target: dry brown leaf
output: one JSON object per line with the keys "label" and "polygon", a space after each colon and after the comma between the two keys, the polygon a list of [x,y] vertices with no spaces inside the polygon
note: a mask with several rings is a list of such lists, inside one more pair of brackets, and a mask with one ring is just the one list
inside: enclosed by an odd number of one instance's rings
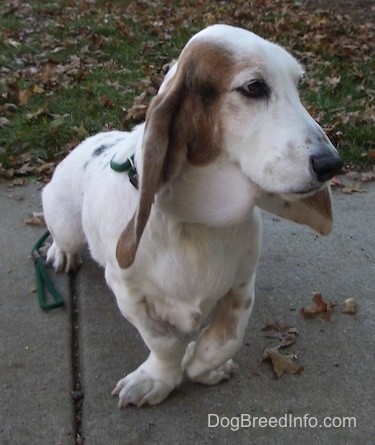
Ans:
{"label": "dry brown leaf", "polygon": [[83,122],[82,121],[79,127],[76,127],[78,126],[73,127],[73,129],[79,138],[85,138],[88,134],[88,132],[84,126]]}
{"label": "dry brown leaf", "polygon": [[105,95],[100,98],[100,99],[103,105],[108,108],[115,108],[116,106],[115,102],[106,95]]}
{"label": "dry brown leaf", "polygon": [[44,107],[39,108],[38,110],[33,113],[28,113],[26,114],[26,118],[29,120],[31,120],[35,118],[40,116],[41,115],[46,111],[47,106],[46,104],[42,106]]}
{"label": "dry brown leaf", "polygon": [[37,94],[41,94],[45,92],[45,90],[40,85],[36,84],[35,84],[32,90],[33,93]]}
{"label": "dry brown leaf", "polygon": [[43,213],[41,212],[33,212],[32,215],[32,217],[25,219],[24,222],[26,224],[40,227],[44,227],[45,226],[45,222]]}
{"label": "dry brown leaf", "polygon": [[11,121],[8,119],[4,117],[0,117],[0,127],[3,127],[11,125]]}
{"label": "dry brown leaf", "polygon": [[361,179],[363,182],[367,182],[374,181],[375,179],[375,170],[371,171],[361,173]]}
{"label": "dry brown leaf", "polygon": [[368,192],[366,191],[368,190],[360,188],[362,187],[362,183],[361,182],[357,182],[351,185],[347,185],[342,189],[343,193],[350,194],[354,192],[361,192],[359,193]]}
{"label": "dry brown leaf", "polygon": [[307,319],[318,316],[328,321],[331,317],[331,313],[332,309],[337,305],[330,302],[325,302],[320,292],[314,292],[312,298],[316,306],[311,308],[301,308],[300,312],[306,320]]}
{"label": "dry brown leaf", "polygon": [[268,324],[261,330],[268,333],[264,335],[268,338],[275,338],[281,341],[278,347],[283,348],[291,345],[296,342],[296,337],[298,334],[298,330],[294,327],[282,324],[276,322],[276,323],[272,324]]}
{"label": "dry brown leaf", "polygon": [[18,104],[22,107],[28,106],[27,105],[28,101],[31,96],[32,96],[33,92],[30,90],[20,90],[18,93]]}
{"label": "dry brown leaf", "polygon": [[262,362],[266,359],[270,359],[272,363],[277,378],[280,378],[284,373],[291,374],[298,374],[302,372],[304,368],[303,366],[295,362],[295,360],[297,357],[298,353],[288,354],[283,354],[279,351],[279,347],[265,349],[262,358]]}
{"label": "dry brown leaf", "polygon": [[343,305],[342,308],[342,312],[346,314],[354,314],[357,312],[358,306],[358,305],[355,299],[353,298],[349,298],[345,300]]}
{"label": "dry brown leaf", "polygon": [[135,97],[132,107],[128,110],[124,120],[125,121],[131,120],[132,122],[137,123],[141,122],[145,119],[146,113],[149,103],[149,101],[146,96],[147,96],[147,92],[145,91],[139,95]]}

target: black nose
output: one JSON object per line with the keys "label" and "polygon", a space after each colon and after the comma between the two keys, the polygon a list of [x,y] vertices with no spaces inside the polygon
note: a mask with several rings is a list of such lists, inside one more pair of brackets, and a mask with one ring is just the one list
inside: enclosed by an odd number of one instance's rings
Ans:
{"label": "black nose", "polygon": [[341,158],[338,154],[333,152],[333,153],[314,154],[310,158],[312,169],[321,183],[327,181],[340,172],[340,171],[343,166],[343,162]]}

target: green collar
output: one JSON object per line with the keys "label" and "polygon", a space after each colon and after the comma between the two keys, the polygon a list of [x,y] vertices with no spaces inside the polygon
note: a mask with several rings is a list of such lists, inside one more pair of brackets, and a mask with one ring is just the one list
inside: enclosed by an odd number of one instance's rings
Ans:
{"label": "green collar", "polygon": [[110,166],[114,171],[119,172],[128,172],[129,181],[130,181],[133,186],[137,189],[138,189],[138,175],[137,170],[134,163],[134,155],[133,155],[124,162],[122,163],[118,163],[114,161],[115,154],[112,158],[110,162]]}

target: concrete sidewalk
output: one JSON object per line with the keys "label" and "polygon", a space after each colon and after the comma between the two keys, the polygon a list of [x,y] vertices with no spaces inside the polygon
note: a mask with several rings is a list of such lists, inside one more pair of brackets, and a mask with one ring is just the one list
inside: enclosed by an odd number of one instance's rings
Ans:
{"label": "concrete sidewalk", "polygon": [[[105,285],[102,271],[85,255],[83,265],[75,278],[78,305],[80,377],[84,396],[82,415],[78,420],[87,445],[158,444],[290,444],[375,444],[374,340],[375,322],[375,184],[369,182],[366,193],[347,195],[334,190],[335,229],[329,237],[319,237],[307,229],[265,214],[263,253],[257,281],[257,299],[243,347],[236,357],[239,368],[230,381],[211,388],[186,382],[160,406],[118,410],[116,399],[109,395],[118,379],[137,367],[147,357],[147,351],[138,333],[119,313],[113,296]],[[74,444],[76,439],[71,350],[71,321],[69,277],[51,275],[67,304],[64,308],[43,312],[38,308],[32,260],[28,257],[32,246],[46,229],[24,225],[23,221],[33,211],[40,211],[40,185],[29,185],[12,189],[0,183],[1,296],[0,301],[0,370],[1,382],[0,405],[0,445],[63,445]],[[299,376],[285,375],[278,381],[268,363],[259,364],[265,347],[273,343],[260,329],[275,320],[296,327],[299,333],[297,341],[288,351],[299,351],[298,360],[305,368]],[[329,322],[318,318],[304,320],[298,309],[312,306],[311,296],[314,291],[320,291],[325,299],[338,303]],[[360,309],[354,316],[341,313],[340,306],[347,297],[355,297]],[[253,417],[278,418],[281,426],[248,426],[249,415]],[[357,426],[338,426],[348,417],[355,418]],[[297,427],[282,427],[282,419],[297,422]],[[329,428],[322,424],[328,416],[335,425]],[[208,427],[208,414],[213,425],[217,419],[222,426]],[[235,431],[242,414],[243,427]]]}

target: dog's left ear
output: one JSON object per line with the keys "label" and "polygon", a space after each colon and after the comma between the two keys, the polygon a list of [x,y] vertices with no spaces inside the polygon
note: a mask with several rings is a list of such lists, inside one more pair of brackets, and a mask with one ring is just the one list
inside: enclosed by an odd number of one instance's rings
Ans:
{"label": "dog's left ear", "polygon": [[332,216],[331,198],[330,187],[327,185],[324,189],[309,197],[294,201],[287,201],[282,196],[275,194],[263,194],[257,200],[256,205],[269,212],[297,223],[306,225],[322,235],[327,235],[331,232],[333,223]]}

